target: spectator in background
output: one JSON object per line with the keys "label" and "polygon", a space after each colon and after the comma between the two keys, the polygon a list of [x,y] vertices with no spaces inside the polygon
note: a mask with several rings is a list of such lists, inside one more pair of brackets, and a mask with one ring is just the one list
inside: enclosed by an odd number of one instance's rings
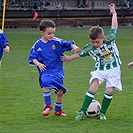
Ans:
{"label": "spectator in background", "polygon": [[89,7],[89,2],[90,1],[86,0],[86,7]]}
{"label": "spectator in background", "polygon": [[61,7],[61,3],[60,0],[57,0],[56,4],[56,8],[60,8]]}
{"label": "spectator in background", "polygon": [[[12,5],[11,6],[12,8],[16,8],[20,7],[20,3],[18,3],[14,0],[12,0]],[[7,6],[8,8],[8,5]]]}
{"label": "spectator in background", "polygon": [[13,0],[12,1],[12,7],[16,6],[15,5],[15,1]]}
{"label": "spectator in background", "polygon": [[126,5],[128,10],[130,9],[129,2],[129,0],[124,0],[124,1]]}
{"label": "spectator in background", "polygon": [[22,0],[21,4],[21,8],[24,8],[24,3],[25,5],[24,0]]}
{"label": "spectator in background", "polygon": [[132,10],[133,8],[133,0],[124,0],[125,3],[127,7],[127,10]]}
{"label": "spectator in background", "polygon": [[48,1],[46,1],[45,4],[45,6],[50,6],[52,4]]}
{"label": "spectator in background", "polygon": [[81,8],[89,7],[89,5],[88,2],[89,4],[88,0],[82,0],[82,3],[81,0],[77,0],[77,7],[79,8],[83,7]]}
{"label": "spectator in background", "polygon": [[36,10],[38,7],[38,1],[35,1],[34,4],[33,8]]}
{"label": "spectator in background", "polygon": [[40,6],[43,6],[45,3],[43,0],[40,1]]}

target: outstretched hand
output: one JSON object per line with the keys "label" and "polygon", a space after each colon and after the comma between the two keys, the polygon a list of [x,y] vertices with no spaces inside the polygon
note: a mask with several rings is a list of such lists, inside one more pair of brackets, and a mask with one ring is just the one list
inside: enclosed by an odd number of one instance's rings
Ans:
{"label": "outstretched hand", "polygon": [[7,44],[6,47],[4,49],[5,53],[9,53],[10,51],[9,46]]}
{"label": "outstretched hand", "polygon": [[116,12],[115,9],[115,5],[116,4],[112,3],[109,5],[110,9],[110,13],[114,14]]}
{"label": "outstretched hand", "polygon": [[80,52],[80,48],[74,44],[71,46],[73,50],[75,53],[79,53]]}
{"label": "outstretched hand", "polygon": [[37,64],[37,65],[42,73],[44,71],[46,70],[46,66],[44,64],[40,63]]}
{"label": "outstretched hand", "polygon": [[81,51],[79,47],[78,47],[74,49],[73,49],[75,53],[79,53]]}
{"label": "outstretched hand", "polygon": [[64,55],[60,57],[61,61],[66,62],[67,65],[70,61],[70,56],[68,56],[64,54]]}
{"label": "outstretched hand", "polygon": [[133,62],[129,62],[131,63],[128,63],[128,68],[131,68],[133,66]]}

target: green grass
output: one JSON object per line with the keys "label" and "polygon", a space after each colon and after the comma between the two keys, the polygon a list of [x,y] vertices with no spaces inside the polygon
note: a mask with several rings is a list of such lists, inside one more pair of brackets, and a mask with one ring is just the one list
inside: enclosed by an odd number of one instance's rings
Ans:
{"label": "green grass", "polygon": [[[79,110],[82,104],[84,97],[86,91],[88,90],[89,86],[88,82],[90,77],[90,72],[94,67],[94,62],[91,58],[87,57],[72,61],[68,65],[64,64],[65,76],[65,85],[68,89],[68,92],[64,95],[63,100],[63,110],[69,116],[65,117],[57,117],[53,115],[53,110],[50,115],[44,118],[41,113],[43,108],[43,99],[42,92],[39,86],[38,81],[38,73],[36,67],[29,66],[27,62],[30,49],[36,40],[40,37],[38,29],[6,29],[5,32],[9,41],[11,50],[10,54],[4,54],[3,57],[2,66],[0,72],[0,132],[3,133],[68,133],[130,133],[133,131],[132,127],[133,117],[133,112],[132,108],[133,98],[132,91],[133,93],[132,80],[132,68],[130,69],[127,68],[127,63],[133,60],[133,53],[132,55],[133,47],[133,39],[132,37],[133,33],[131,27],[120,27],[118,31],[117,38],[117,45],[119,49],[121,59],[123,63],[121,67],[122,73],[122,79],[123,91],[121,92],[115,91],[113,100],[107,112],[107,121],[101,121],[96,118],[89,118],[79,122],[75,122],[74,119],[76,115],[75,111]],[[55,36],[69,40],[74,39],[79,47],[81,48],[89,41],[88,34],[88,28],[58,28]],[[101,103],[103,97],[105,86],[105,82],[99,89],[99,90],[95,96],[95,99]],[[109,32],[109,27],[103,27],[105,31],[105,35]],[[53,104],[56,96],[52,90],[52,100]],[[73,54],[73,52],[68,52],[65,54]]]}

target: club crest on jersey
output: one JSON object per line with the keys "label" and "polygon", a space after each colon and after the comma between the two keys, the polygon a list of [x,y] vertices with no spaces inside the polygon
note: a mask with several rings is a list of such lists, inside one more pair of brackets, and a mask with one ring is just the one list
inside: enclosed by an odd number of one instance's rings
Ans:
{"label": "club crest on jersey", "polygon": [[113,56],[112,58],[112,53],[110,51],[106,51],[102,53],[101,56],[103,58],[103,62],[104,64],[108,64],[114,61]]}
{"label": "club crest on jersey", "polygon": [[56,48],[56,46],[54,45],[52,45],[52,49],[55,50]]}
{"label": "club crest on jersey", "polygon": [[102,53],[101,57],[106,60],[109,59],[112,54],[110,51],[106,51]]}

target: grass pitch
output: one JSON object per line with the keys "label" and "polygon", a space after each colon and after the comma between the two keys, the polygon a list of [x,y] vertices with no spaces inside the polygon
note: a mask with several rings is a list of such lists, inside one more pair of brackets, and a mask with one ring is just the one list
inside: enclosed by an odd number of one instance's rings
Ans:
{"label": "grass pitch", "polygon": [[[41,37],[39,34],[39,29],[6,29],[5,32],[9,41],[11,51],[9,55],[5,54],[3,56],[2,66],[0,72],[0,132],[3,133],[68,133],[66,132],[73,133],[131,133],[133,130],[132,126],[133,118],[133,113],[132,108],[133,98],[132,91],[133,93],[132,80],[132,72],[133,68],[129,69],[127,67],[128,62],[133,61],[133,57],[132,53],[133,49],[133,33],[131,27],[119,27],[118,31],[116,44],[117,44],[122,62],[123,63],[121,67],[122,73],[122,79],[123,91],[121,92],[115,91],[113,99],[109,108],[107,112],[107,121],[101,121],[96,118],[88,118],[79,122],[75,122],[74,119],[77,114],[74,112],[79,110],[82,104],[85,94],[89,87],[88,82],[90,78],[90,72],[94,67],[94,62],[91,58],[87,57],[78,59],[70,62],[68,65],[64,64],[65,78],[65,85],[68,89],[68,92],[64,95],[63,100],[63,111],[69,116],[65,117],[59,117],[53,115],[53,110],[50,115],[45,117],[41,115],[43,108],[43,99],[42,92],[39,86],[38,81],[38,73],[36,67],[29,66],[27,62],[30,49],[36,40]],[[88,28],[57,28],[55,36],[69,40],[73,39],[81,49],[85,44],[89,42],[88,33]],[[102,84],[94,99],[98,100],[101,103],[104,94],[105,84]],[[103,27],[106,35],[108,32],[110,27]],[[53,105],[55,100],[55,95],[52,90],[52,99]],[[73,52],[68,52],[65,54],[73,54]]]}

